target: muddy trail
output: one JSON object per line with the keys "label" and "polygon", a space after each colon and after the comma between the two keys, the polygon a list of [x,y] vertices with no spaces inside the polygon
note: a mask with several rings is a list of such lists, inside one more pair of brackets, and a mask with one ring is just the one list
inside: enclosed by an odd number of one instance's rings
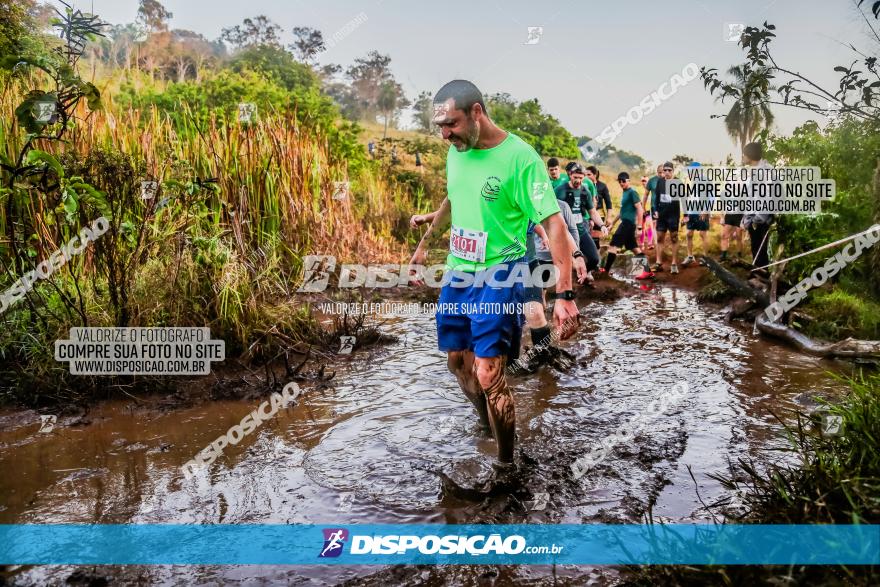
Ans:
{"label": "muddy trail", "polygon": [[[723,310],[699,305],[691,292],[661,285],[613,301],[588,303],[578,336],[562,345],[578,359],[568,372],[548,370],[514,380],[520,469],[512,490],[481,498],[443,490],[445,486],[473,487],[490,476],[495,443],[481,433],[475,413],[446,368],[445,356],[437,350],[433,316],[386,317],[382,329],[399,339],[383,349],[347,356],[328,389],[305,388],[296,405],[283,410],[193,478],[185,479],[179,467],[258,405],[260,400],[220,400],[177,409],[144,411],[125,401],[107,402],[90,410],[87,419],[59,418],[52,432],[42,431],[38,413],[6,410],[0,416],[0,523],[344,524],[349,523],[636,523],[648,518],[671,522],[711,521],[718,501],[735,501],[708,475],[727,471],[729,461],[766,454],[782,444],[774,414],[811,406],[813,395],[836,397],[845,389],[827,373],[839,368],[756,338],[739,327],[723,324]],[[383,567],[355,566],[274,567],[248,566],[70,567],[7,567],[5,577],[12,585],[71,584],[223,584],[428,584],[433,585],[614,584],[619,576],[614,568],[560,567]],[[570,466],[605,438],[632,428],[632,441],[616,443],[608,456],[580,477]],[[650,412],[652,401],[677,385],[688,391],[659,412]]]}

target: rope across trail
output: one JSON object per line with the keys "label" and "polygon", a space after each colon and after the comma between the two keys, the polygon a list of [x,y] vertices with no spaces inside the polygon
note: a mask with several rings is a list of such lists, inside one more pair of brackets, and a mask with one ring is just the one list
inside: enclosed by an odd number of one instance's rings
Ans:
{"label": "rope across trail", "polygon": [[826,244],[803,253],[796,255],[756,268],[757,269],[764,269],[806,256],[819,251],[829,249],[868,234],[875,231],[880,231],[880,224],[875,224],[863,232],[855,234],[831,243]]}

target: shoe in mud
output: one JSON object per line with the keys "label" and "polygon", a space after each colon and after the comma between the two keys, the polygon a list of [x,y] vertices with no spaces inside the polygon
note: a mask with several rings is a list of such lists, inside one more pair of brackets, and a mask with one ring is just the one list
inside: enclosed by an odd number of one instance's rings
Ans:
{"label": "shoe in mud", "polygon": [[651,279],[655,278],[655,274],[654,272],[645,270],[634,278],[637,280],[644,280]]}
{"label": "shoe in mud", "polygon": [[671,266],[670,271],[671,274],[678,274],[679,272],[678,265],[673,263]]}
{"label": "shoe in mud", "polygon": [[650,268],[651,271],[656,272],[662,272],[663,270],[662,264],[658,263],[654,263]]}
{"label": "shoe in mud", "polygon": [[530,356],[531,352],[528,346],[521,357],[511,362],[507,368],[509,376],[520,377],[535,373],[540,366],[534,361],[534,357]]}
{"label": "shoe in mud", "polygon": [[560,348],[551,345],[543,349],[536,355],[536,359],[539,361],[539,365],[549,365],[561,371],[565,371],[571,368],[575,361],[575,357],[570,353]]}
{"label": "shoe in mud", "polygon": [[690,265],[696,261],[696,260],[693,256],[689,255],[683,260],[682,265],[684,267],[686,267]]}

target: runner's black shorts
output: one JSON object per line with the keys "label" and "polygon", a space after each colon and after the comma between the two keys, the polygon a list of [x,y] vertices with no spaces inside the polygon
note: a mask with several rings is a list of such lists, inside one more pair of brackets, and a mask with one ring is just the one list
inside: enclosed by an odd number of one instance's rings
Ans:
{"label": "runner's black shorts", "polygon": [[[531,302],[535,302],[542,303],[542,289],[539,285],[533,284],[525,286],[524,295],[525,293],[524,300],[526,303]],[[537,259],[532,259],[529,263],[529,271],[531,275],[535,275],[535,270],[543,263]]]}
{"label": "runner's black shorts", "polygon": [[609,245],[616,247],[622,247],[629,250],[635,250],[638,246],[636,236],[636,226],[634,222],[622,218],[620,224],[613,235]]}
{"label": "runner's black shorts", "polygon": [[731,226],[740,227],[742,220],[744,215],[740,214],[724,214],[722,222],[725,225]]}
{"label": "runner's black shorts", "polygon": [[666,215],[660,214],[656,221],[656,230],[659,232],[678,232],[680,227],[680,217],[676,214],[668,214]]}
{"label": "runner's black shorts", "polygon": [[687,230],[694,231],[708,231],[710,228],[709,224],[709,220],[702,220],[699,214],[692,215],[688,215],[688,220],[686,226]]}

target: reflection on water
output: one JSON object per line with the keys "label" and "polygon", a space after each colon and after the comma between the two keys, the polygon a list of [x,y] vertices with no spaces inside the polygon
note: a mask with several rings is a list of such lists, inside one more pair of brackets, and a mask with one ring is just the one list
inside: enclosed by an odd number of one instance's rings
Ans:
{"label": "reflection on water", "polygon": [[[134,411],[127,401],[110,402],[89,412],[90,424],[73,427],[60,417],[52,433],[39,433],[40,419],[35,412],[0,412],[0,523],[215,523],[468,522],[473,505],[440,501],[438,479],[423,468],[439,468],[466,479],[484,479],[496,450],[491,440],[479,436],[475,413],[446,369],[445,356],[436,349],[436,332],[431,315],[389,319],[385,326],[401,340],[365,361],[357,352],[337,376],[333,388],[320,392],[307,389],[299,404],[281,411],[191,480],[184,479],[179,467],[255,408],[260,402],[221,401],[165,412]],[[510,522],[585,522],[601,520],[631,521],[634,504],[654,502],[653,515],[678,521],[706,520],[686,466],[692,466],[703,501],[708,503],[723,495],[720,487],[706,475],[725,470],[728,461],[779,445],[778,428],[771,414],[793,408],[814,393],[837,395],[842,386],[821,371],[833,366],[751,337],[697,305],[692,294],[670,289],[656,289],[607,304],[593,303],[576,341],[565,343],[580,361],[569,373],[546,372],[514,382],[519,442],[528,454],[539,457],[538,472],[549,480],[569,463],[554,462],[553,454],[579,454],[629,425],[636,430],[632,444],[617,446],[607,460],[580,478],[575,490],[552,496],[547,511],[527,514]],[[186,571],[204,577],[289,576],[290,570],[226,567]],[[678,383],[687,383],[688,395],[659,415],[647,411],[652,401]],[[148,569],[153,580],[175,582],[175,571],[165,567]],[[334,580],[375,571],[352,567],[333,571]],[[326,569],[296,569],[301,578],[328,577]],[[53,571],[42,568],[24,576],[33,578]]]}

